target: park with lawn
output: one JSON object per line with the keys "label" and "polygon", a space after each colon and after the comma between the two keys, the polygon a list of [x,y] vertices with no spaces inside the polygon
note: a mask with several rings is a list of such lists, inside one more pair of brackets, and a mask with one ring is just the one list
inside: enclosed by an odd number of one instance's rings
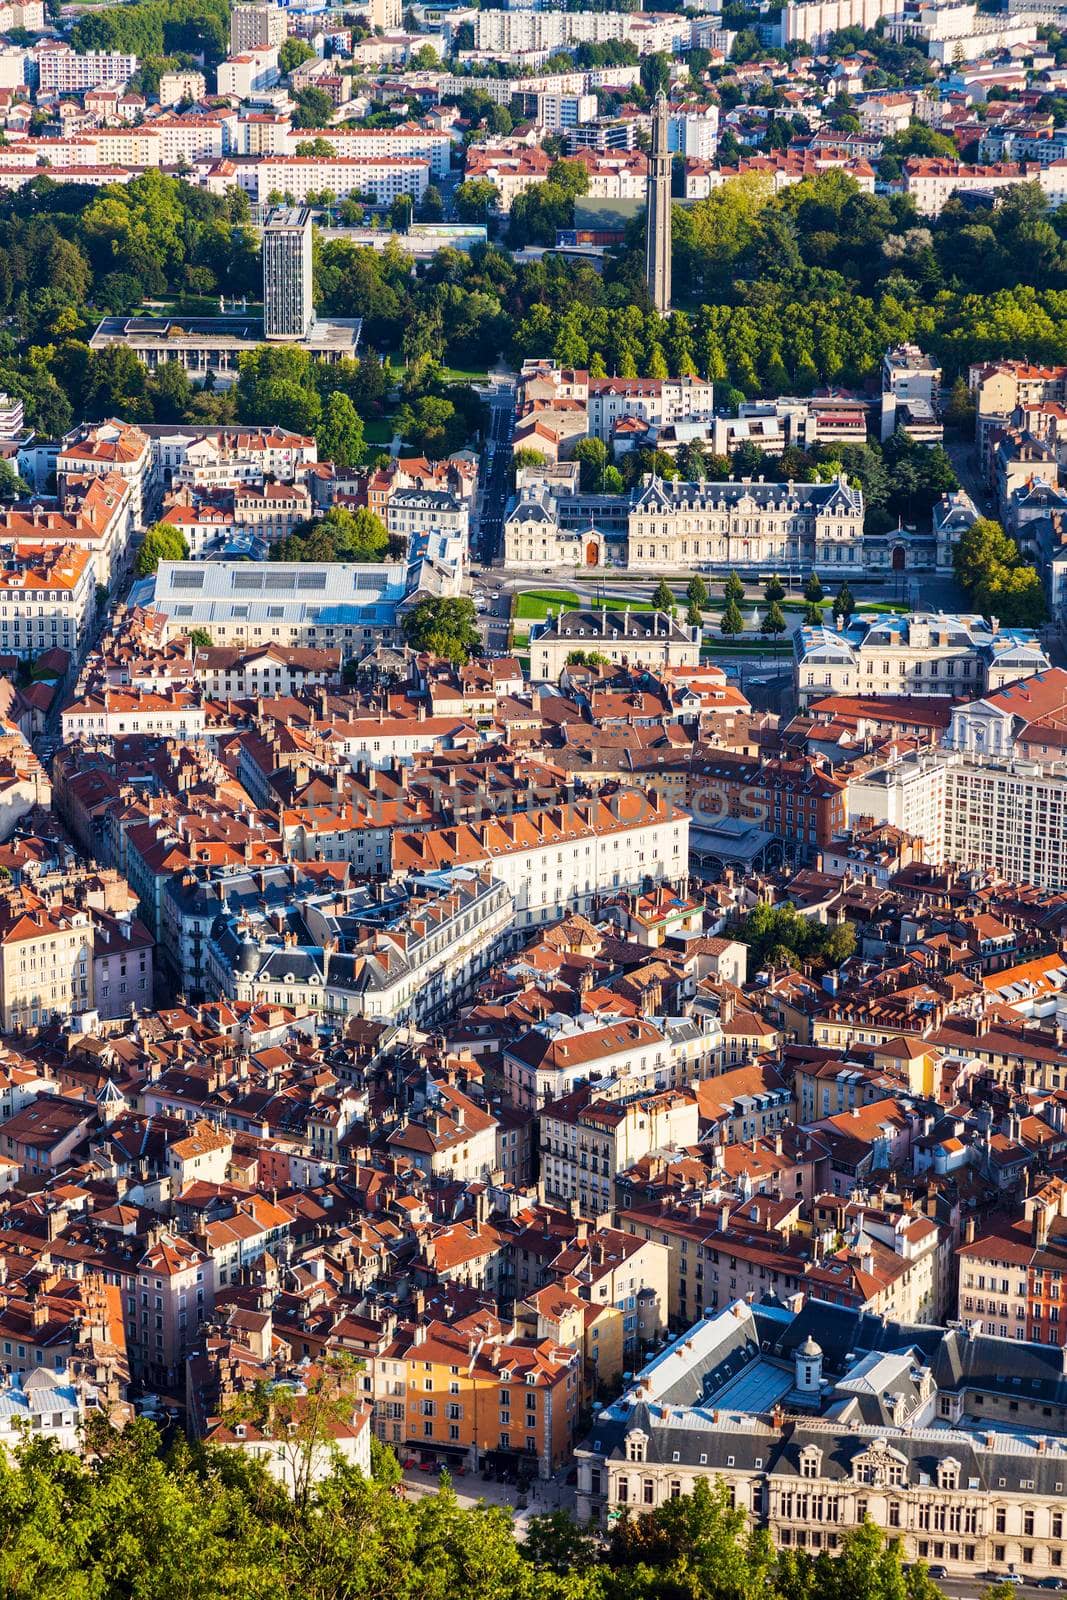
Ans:
{"label": "park with lawn", "polygon": [[[545,620],[550,612],[572,610],[584,605],[616,611],[669,610],[692,626],[699,625],[704,629],[702,649],[709,654],[760,653],[781,636],[791,634],[797,623],[830,625],[850,618],[857,609],[882,613],[909,611],[907,604],[889,601],[857,603],[845,582],[834,596],[824,592],[820,580],[812,574],[800,595],[790,595],[776,576],[761,584],[745,585],[735,572],[713,591],[700,575],[691,576],[683,588],[681,580],[660,579],[651,599],[629,599],[625,594],[595,595],[564,587],[540,587],[517,592],[512,599],[512,637],[517,643],[527,640],[532,622]],[[622,587],[627,580],[613,576],[607,581]],[[631,579],[647,584],[647,579]]]}

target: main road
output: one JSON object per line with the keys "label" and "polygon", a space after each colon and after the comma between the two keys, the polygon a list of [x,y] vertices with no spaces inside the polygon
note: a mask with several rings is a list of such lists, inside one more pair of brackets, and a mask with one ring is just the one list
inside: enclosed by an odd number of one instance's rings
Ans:
{"label": "main road", "polygon": [[490,410],[490,420],[481,466],[478,496],[471,542],[472,557],[476,566],[489,568],[500,558],[504,515],[510,490],[511,437],[514,418],[515,391],[513,385],[501,382],[493,385],[487,403]]}

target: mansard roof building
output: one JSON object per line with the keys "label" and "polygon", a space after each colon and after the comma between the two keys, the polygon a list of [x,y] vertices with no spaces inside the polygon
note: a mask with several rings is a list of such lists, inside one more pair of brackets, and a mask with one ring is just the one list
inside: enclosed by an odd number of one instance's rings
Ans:
{"label": "mansard roof building", "polygon": [[722,1480],[752,1526],[766,1528],[778,1547],[834,1553],[847,1532],[869,1519],[901,1540],[905,1561],[935,1560],[954,1578],[1007,1569],[1031,1583],[1061,1571],[1067,1473],[1067,1380],[1060,1348],[990,1337],[972,1329],[908,1326],[817,1300],[796,1305],[735,1303],[700,1322],[652,1360],[617,1401],[600,1411],[579,1454],[578,1516],[608,1527],[631,1508],[640,1513],[691,1491],[698,1480]]}

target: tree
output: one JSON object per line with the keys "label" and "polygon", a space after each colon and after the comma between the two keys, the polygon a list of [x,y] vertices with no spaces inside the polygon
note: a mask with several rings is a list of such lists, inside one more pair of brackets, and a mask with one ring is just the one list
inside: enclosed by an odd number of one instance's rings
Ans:
{"label": "tree", "polygon": [[767,581],[764,588],[764,598],[769,603],[780,603],[785,597],[786,591],[777,574],[773,574]]}
{"label": "tree", "polygon": [[581,488],[586,492],[599,489],[601,476],[605,467],[608,463],[608,451],[605,442],[596,436],[579,439],[574,449],[574,459],[579,462]]}
{"label": "tree", "polygon": [[588,1571],[596,1564],[598,1557],[597,1543],[592,1534],[577,1524],[567,1512],[557,1511],[529,1518],[522,1549],[523,1557],[536,1568],[551,1571],[561,1576]]}
{"label": "tree", "polygon": [[406,233],[410,226],[413,209],[413,201],[411,196],[405,193],[396,196],[390,206],[389,217],[390,226],[395,232]]}
{"label": "tree", "polygon": [[189,637],[194,649],[205,649],[213,647],[213,638],[208,630],[199,627],[191,630]]}
{"label": "tree", "polygon": [[428,223],[438,222],[444,219],[445,211],[444,201],[440,188],[434,184],[429,184],[424,192],[422,199],[418,207],[418,216],[420,221]]}
{"label": "tree", "polygon": [[852,923],[844,921],[831,928],[826,935],[821,953],[828,966],[839,967],[854,954],[857,944],[856,930]]}
{"label": "tree", "polygon": [[477,615],[473,602],[465,597],[431,597],[420,601],[405,615],[402,626],[406,641],[413,648],[462,664],[482,648],[482,640],[476,624]]}
{"label": "tree", "polygon": [[330,461],[342,468],[350,468],[361,463],[365,450],[363,423],[348,395],[338,391],[329,395],[325,403],[322,419],[316,431],[316,437],[320,459]]}
{"label": "tree", "polygon": [[251,1423],[261,1434],[276,1441],[276,1457],[283,1463],[285,1484],[298,1508],[306,1506],[316,1479],[334,1447],[337,1425],[352,1425],[362,1405],[359,1375],[364,1363],[342,1351],[320,1356],[306,1376],[299,1392],[290,1385],[257,1383],[251,1393],[237,1396],[225,1409],[224,1416],[227,1424]]}
{"label": "tree", "polygon": [[816,604],[822,600],[824,595],[823,585],[817,574],[813,571],[806,581],[803,592],[805,598],[808,602]]}
{"label": "tree", "polygon": [[742,634],[744,630],[744,620],[738,603],[732,597],[727,603],[722,613],[719,624],[721,634],[725,637],[732,637]]}
{"label": "tree", "polygon": [[513,479],[518,471],[525,468],[539,468],[548,465],[548,459],[543,452],[527,446],[523,446],[514,451],[511,462],[511,470]]}
{"label": "tree", "polygon": [[364,506],[353,512],[344,506],[333,506],[322,517],[303,524],[271,548],[271,559],[283,561],[340,562],[373,563],[383,561],[388,551],[389,541],[387,530],[380,518]]}
{"label": "tree", "polygon": [[576,649],[569,652],[566,658],[566,665],[579,666],[597,669],[610,666],[609,658],[599,651]]}
{"label": "tree", "polygon": [[687,609],[686,618],[688,624],[692,627],[703,627],[703,615],[700,607],[690,599]]}
{"label": "tree", "polygon": [[832,614],[836,622],[839,618],[846,626],[855,610],[855,601],[847,582],[843,582],[833,602]]}
{"label": "tree", "polygon": [[667,613],[673,614],[675,606],[675,597],[665,578],[661,578],[652,596],[652,605],[655,610]]}
{"label": "tree", "polygon": [[804,611],[804,624],[809,627],[821,626],[823,622],[823,614],[821,606],[815,602],[809,601],[806,605]]}
{"label": "tree", "polygon": [[292,115],[292,126],[297,129],[328,127],[334,111],[333,101],[325,91],[311,85],[298,91],[294,97],[295,109]]}
{"label": "tree", "polygon": [[658,52],[646,56],[642,59],[640,69],[640,78],[642,86],[650,97],[654,99],[660,92],[666,93],[670,86],[671,66],[671,56],[665,52]]}
{"label": "tree", "polygon": [[294,68],[315,57],[315,51],[309,42],[296,35],[289,35],[282,42],[279,48],[279,68],[283,74],[289,74]]}
{"label": "tree", "polygon": [[179,529],[165,522],[157,522],[147,530],[135,560],[135,571],[139,577],[154,575],[161,560],[178,561],[186,559],[189,553],[187,542]]}
{"label": "tree", "polygon": [[413,402],[402,405],[395,415],[395,425],[398,433],[416,450],[432,459],[441,459],[467,442],[467,428],[464,419],[457,411],[453,401],[437,395],[423,395]]}
{"label": "tree", "polygon": [[193,391],[185,366],[175,360],[167,360],[159,365],[151,376],[147,385],[154,421],[166,423],[176,423],[186,420]]}
{"label": "tree", "polygon": [[723,586],[724,598],[729,602],[731,601],[739,605],[745,598],[745,588],[739,576],[735,570],[731,570]]}
{"label": "tree", "polygon": [[683,445],[676,456],[683,481],[690,482],[701,482],[707,477],[707,462],[704,448],[700,440],[692,440]]}
{"label": "tree", "polygon": [[706,608],[709,600],[709,594],[707,586],[703,578],[698,574],[694,574],[687,585],[686,596],[690,604],[700,609]]}
{"label": "tree", "polygon": [[0,456],[0,501],[7,503],[28,497],[31,493],[31,488],[20,476],[7,458]]}
{"label": "tree", "polygon": [[786,631],[787,625],[785,616],[778,601],[773,599],[768,607],[761,622],[761,632],[771,638],[775,651],[777,648],[777,638]]}
{"label": "tree", "polygon": [[456,187],[454,198],[455,209],[460,220],[469,223],[484,223],[496,209],[498,198],[496,187],[489,179],[483,178],[467,179]]}

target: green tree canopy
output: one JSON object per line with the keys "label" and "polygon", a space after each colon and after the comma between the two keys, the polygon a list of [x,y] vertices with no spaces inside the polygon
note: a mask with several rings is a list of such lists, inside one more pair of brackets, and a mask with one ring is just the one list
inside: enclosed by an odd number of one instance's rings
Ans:
{"label": "green tree canopy", "polygon": [[187,542],[179,529],[165,522],[157,522],[148,529],[138,550],[135,561],[135,570],[138,576],[148,576],[155,573],[161,560],[184,560],[189,554]]}
{"label": "green tree canopy", "polygon": [[482,640],[476,624],[476,612],[473,602],[465,597],[431,597],[418,602],[403,618],[403,632],[410,647],[460,663],[465,662],[482,648]]}

